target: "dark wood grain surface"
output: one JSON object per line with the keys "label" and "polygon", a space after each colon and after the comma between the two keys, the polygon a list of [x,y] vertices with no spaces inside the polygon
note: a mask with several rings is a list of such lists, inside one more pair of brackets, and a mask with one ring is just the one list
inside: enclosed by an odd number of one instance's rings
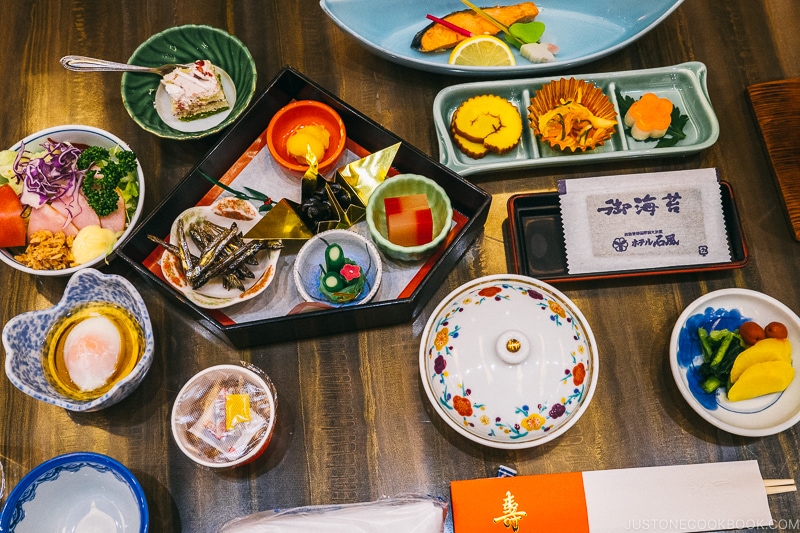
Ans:
{"label": "dark wood grain surface", "polygon": [[[494,475],[500,463],[527,474],[757,459],[765,478],[800,478],[800,426],[763,438],[742,438],[716,429],[689,409],[671,377],[667,345],[675,321],[686,305],[711,290],[738,287],[762,291],[800,312],[800,246],[789,229],[745,92],[750,84],[800,76],[800,4],[795,0],[687,0],[657,28],[618,53],[557,75],[662,67],[694,59],[707,64],[709,92],[722,129],[717,144],[694,156],[493,173],[470,178],[494,197],[485,230],[458,263],[425,311],[411,324],[238,350],[199,324],[184,308],[170,301],[119,259],[101,270],[129,276],[143,296],[153,319],[156,340],[155,361],[143,384],[123,402],[97,413],[77,414],[28,398],[3,376],[0,382],[0,456],[10,488],[32,468],[57,454],[86,450],[108,454],[126,464],[143,484],[150,509],[151,532],[216,532],[227,520],[261,510],[316,504],[360,502],[405,492],[422,492],[449,499],[449,481]],[[599,344],[601,373],[593,403],[577,425],[551,444],[519,452],[496,451],[473,443],[454,433],[430,408],[420,383],[417,359],[419,336],[438,299],[471,278],[510,271],[503,231],[507,199],[514,193],[553,190],[559,178],[715,167],[733,186],[752,260],[745,268],[731,271],[574,283],[559,286],[585,314]],[[79,54],[124,62],[143,40],[168,27],[191,23],[209,24],[226,30],[245,42],[256,62],[260,91],[284,65],[290,65],[388,129],[438,160],[438,151],[431,109],[438,90],[473,79],[411,71],[366,52],[324,15],[316,0],[86,1],[26,0],[2,3],[0,41],[0,145],[7,147],[36,130],[60,124],[81,123],[108,129],[136,149],[147,177],[145,211],[152,211],[216,139],[184,142],[160,139],[137,127],[122,107],[119,73],[72,73],[57,62],[62,55]],[[226,473],[203,471],[184,457],[173,442],[168,423],[172,402],[187,379],[205,366],[249,360],[270,375],[279,393],[278,426],[267,453],[250,466]],[[48,308],[60,299],[66,280],[29,276],[2,265],[0,269],[0,324],[25,311]],[[800,528],[800,496],[792,493],[769,497],[770,507],[783,532]]]}

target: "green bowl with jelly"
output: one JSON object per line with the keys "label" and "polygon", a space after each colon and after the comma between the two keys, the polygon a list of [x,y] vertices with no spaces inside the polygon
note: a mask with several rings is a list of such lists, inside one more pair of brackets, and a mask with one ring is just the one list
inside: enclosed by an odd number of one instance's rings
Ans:
{"label": "green bowl with jelly", "polygon": [[[371,194],[366,209],[366,220],[371,238],[381,252],[393,259],[408,262],[420,261],[428,257],[443,244],[451,229],[453,213],[450,200],[443,188],[434,181],[424,176],[413,174],[399,174],[384,180]],[[430,242],[415,246],[403,246],[395,244],[388,239],[388,230],[383,199],[421,193],[426,194],[433,218],[433,238]]]}

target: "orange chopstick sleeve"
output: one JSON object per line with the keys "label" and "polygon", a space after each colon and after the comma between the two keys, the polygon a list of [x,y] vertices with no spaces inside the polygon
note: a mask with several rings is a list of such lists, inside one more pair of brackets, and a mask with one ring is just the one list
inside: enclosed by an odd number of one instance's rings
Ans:
{"label": "orange chopstick sleeve", "polygon": [[588,516],[582,474],[577,472],[526,476],[487,478],[451,482],[454,533],[531,533],[548,532],[589,533]]}

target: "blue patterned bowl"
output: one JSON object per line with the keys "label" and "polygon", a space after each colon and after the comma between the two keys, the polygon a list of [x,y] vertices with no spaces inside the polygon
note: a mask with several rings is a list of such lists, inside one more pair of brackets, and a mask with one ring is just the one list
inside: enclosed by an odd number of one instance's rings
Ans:
{"label": "blue patterned bowl", "polygon": [[420,370],[424,388],[435,411],[455,430],[471,440],[493,448],[510,449],[530,448],[551,441],[572,427],[587,409],[595,390],[598,377],[598,360],[597,345],[589,325],[577,307],[564,295],[546,283],[524,276],[501,274],[477,279],[463,285],[442,300],[431,316],[422,335],[420,350]]}
{"label": "blue patterned bowl", "polygon": [[[7,322],[2,331],[2,341],[6,352],[5,371],[10,381],[19,389],[33,398],[74,411],[95,411],[115,404],[130,394],[141,382],[152,364],[154,345],[152,327],[147,309],[140,295],[130,282],[118,275],[103,274],[94,269],[84,269],[75,273],[68,282],[63,296],[59,303],[48,309],[20,314]],[[128,376],[122,379],[103,395],[93,400],[80,401],[69,398],[58,392],[45,376],[42,364],[42,348],[48,332],[53,324],[77,305],[92,301],[102,301],[116,303],[132,313],[142,327],[145,347],[142,356]]]}
{"label": "blue patterned bowl", "polygon": [[101,454],[86,452],[78,452],[58,456],[44,462],[29,472],[12,491],[0,514],[0,531],[13,531],[19,533],[53,531],[123,531],[135,533],[146,533],[149,528],[149,512],[144,492],[139,482],[125,466],[110,457]]}

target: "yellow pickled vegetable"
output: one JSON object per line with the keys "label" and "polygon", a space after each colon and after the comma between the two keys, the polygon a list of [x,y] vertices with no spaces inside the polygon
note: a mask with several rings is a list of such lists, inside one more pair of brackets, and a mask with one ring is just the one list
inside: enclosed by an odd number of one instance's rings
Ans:
{"label": "yellow pickled vegetable", "polygon": [[728,399],[735,402],[785,390],[794,379],[795,371],[790,363],[782,360],[761,362],[750,366],[746,369],[728,391]]}
{"label": "yellow pickled vegetable", "polygon": [[791,363],[792,359],[790,342],[786,339],[765,338],[740,353],[736,358],[730,372],[730,382],[735,384],[746,369],[753,365],[768,361],[783,361]]}
{"label": "yellow pickled vegetable", "polygon": [[317,124],[311,124],[296,128],[288,138],[286,144],[286,149],[290,156],[294,157],[300,164],[307,164],[306,155],[309,148],[319,162],[323,160],[325,152],[329,146],[330,134],[324,126]]}

